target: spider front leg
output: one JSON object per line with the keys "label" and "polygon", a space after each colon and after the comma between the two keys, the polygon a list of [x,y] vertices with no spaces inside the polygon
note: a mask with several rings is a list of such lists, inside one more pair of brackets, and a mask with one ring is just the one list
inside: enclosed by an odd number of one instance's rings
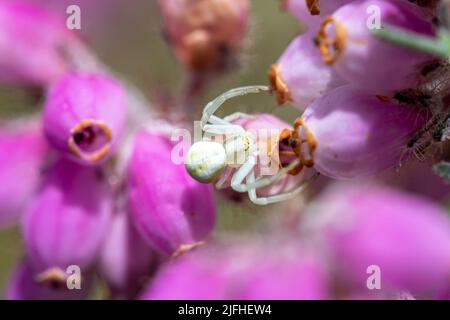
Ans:
{"label": "spider front leg", "polygon": [[[316,173],[307,180],[301,183],[301,185],[288,192],[266,197],[258,197],[256,193],[256,188],[249,188],[248,194],[250,199],[254,204],[261,205],[266,205],[275,203],[291,199],[308,187],[308,185],[314,181],[320,174]],[[255,179],[254,172],[251,172],[248,176],[246,181],[250,185],[255,184]]]}
{"label": "spider front leg", "polygon": [[226,92],[219,96],[215,99],[208,103],[205,107],[203,111],[203,115],[201,121],[202,127],[209,121],[211,117],[223,103],[232,98],[252,93],[269,92],[271,89],[267,86],[249,86],[243,87],[233,89]]}

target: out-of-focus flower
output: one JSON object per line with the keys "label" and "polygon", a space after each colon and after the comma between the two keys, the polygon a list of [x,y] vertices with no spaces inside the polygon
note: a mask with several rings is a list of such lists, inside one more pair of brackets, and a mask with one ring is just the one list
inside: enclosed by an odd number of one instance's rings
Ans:
{"label": "out-of-focus flower", "polygon": [[188,300],[205,299],[213,300],[218,299],[246,300],[251,299],[263,300],[268,299],[327,299],[329,295],[326,271],[320,258],[304,248],[287,243],[264,243],[256,241],[252,243],[244,241],[231,245],[214,245],[204,248],[200,248],[194,252],[190,252],[167,265],[158,273],[142,296],[141,299],[184,299]]}
{"label": "out-of-focus flower", "polygon": [[195,71],[219,71],[234,64],[242,48],[248,25],[250,4],[248,0],[217,0],[213,1],[205,0],[159,0],[163,18],[165,31],[178,59],[186,66]]}
{"label": "out-of-focus flower", "polygon": [[[321,29],[318,34],[319,47],[325,63],[333,65],[340,77],[361,88],[369,88],[381,92],[404,89],[416,86],[421,80],[421,70],[433,59],[428,55],[402,47],[380,39],[374,35],[373,29],[388,25],[429,36],[434,36],[435,31],[431,22],[427,21],[414,5],[404,1],[369,0],[352,2],[340,8],[331,16],[324,19]],[[368,16],[367,12],[371,7],[379,10],[380,25],[376,26],[377,20]],[[374,23],[373,27],[368,23]]]}
{"label": "out-of-focus flower", "polygon": [[153,250],[144,242],[131,223],[126,213],[118,213],[114,217],[110,227],[109,232],[102,246],[98,266],[100,275],[107,284],[113,298],[118,299],[129,299],[135,297],[147,279],[151,275],[152,267],[156,264],[157,256]]}
{"label": "out-of-focus flower", "polygon": [[[74,289],[70,290],[67,286],[66,281],[57,281],[45,283],[41,283],[36,279],[34,271],[27,259],[24,259],[16,268],[11,276],[6,292],[6,298],[9,300],[74,300],[85,299],[87,298],[92,285],[92,274],[85,274],[81,279],[81,289]],[[60,275],[63,277],[66,275],[62,274]]]}
{"label": "out-of-focus flower", "polygon": [[279,104],[283,104],[287,102],[292,102],[297,107],[303,110],[312,102],[317,98],[321,96],[331,89],[339,86],[344,83],[336,73],[332,67],[323,63],[322,58],[314,42],[315,35],[311,32],[307,32],[294,39],[279,59],[277,63],[272,65],[269,71],[269,77],[272,87],[276,90]]}
{"label": "out-of-focus flower", "polygon": [[[28,257],[34,269],[44,277],[46,272],[58,269],[64,270],[71,265],[78,265],[83,273],[93,266],[99,252],[101,244],[107,232],[111,218],[112,206],[112,193],[109,185],[98,168],[86,167],[65,159],[59,159],[47,172],[41,188],[36,196],[32,201],[24,217],[22,228]],[[50,279],[53,272],[49,272]]]}
{"label": "out-of-focus flower", "polygon": [[[246,130],[252,132],[256,136],[259,150],[260,150],[260,157],[255,168],[255,174],[258,178],[262,176],[262,166],[266,166],[267,169],[273,165],[276,173],[285,162],[288,163],[293,160],[292,156],[288,157],[284,156],[279,149],[279,145],[280,135],[284,129],[290,128],[291,126],[278,118],[270,114],[256,114],[240,118],[232,123],[240,126]],[[257,190],[258,196],[266,197],[286,192],[293,188],[303,180],[305,176],[305,171],[295,176],[289,175],[285,177],[278,182],[266,187]],[[236,172],[236,168],[228,167],[222,174],[220,179],[216,184],[216,188],[223,189],[223,193],[233,199],[240,200],[240,196],[245,196],[245,193],[238,193],[230,188],[232,175]]]}
{"label": "out-of-focus flower", "polygon": [[386,294],[397,291],[407,291],[417,298],[430,298],[448,288],[450,277],[450,220],[447,212],[426,199],[386,188],[360,184],[356,186],[337,185],[320,198],[307,212],[306,228],[313,228],[325,239],[326,250],[332,258],[330,262],[334,269],[342,291],[369,292],[366,282],[372,273],[368,272],[370,266],[379,267],[381,290],[373,290]]}
{"label": "out-of-focus flower", "polygon": [[175,254],[206,239],[214,227],[215,221],[215,209],[211,186],[200,183],[191,178],[185,169],[184,164],[175,164],[171,158],[173,145],[169,139],[161,134],[143,131],[136,135],[128,170],[129,203],[132,221],[144,239],[152,246],[163,253],[168,255]]}
{"label": "out-of-focus flower", "polygon": [[41,132],[41,126],[35,122],[21,121],[17,121],[6,125],[0,129],[0,179],[1,183],[0,194],[0,227],[6,227],[16,222],[25,209],[28,201],[31,197],[37,186],[40,174],[48,147],[45,139]]}
{"label": "out-of-focus flower", "polygon": [[105,75],[85,73],[72,73],[65,76],[50,89],[45,105],[43,116],[43,122],[44,130],[49,141],[56,149],[82,163],[89,164],[98,164],[107,158],[112,154],[124,131],[127,120],[127,98],[125,90],[119,82]]}
{"label": "out-of-focus flower", "polygon": [[399,104],[394,101],[377,96],[370,92],[357,89],[352,86],[346,85],[333,90],[315,101],[296,122],[296,131],[299,139],[287,140],[286,143],[290,144],[305,166],[313,166],[317,171],[326,176],[337,179],[346,179],[375,174],[394,166],[410,153],[407,149],[407,142],[415,132],[424,125],[428,117],[428,112],[409,105]]}
{"label": "out-of-focus flower", "polygon": [[0,83],[13,85],[34,86],[42,87],[48,85],[56,80],[72,68],[71,62],[68,57],[73,47],[80,46],[78,38],[67,29],[64,20],[39,6],[26,3],[22,1],[8,1],[0,1]]}

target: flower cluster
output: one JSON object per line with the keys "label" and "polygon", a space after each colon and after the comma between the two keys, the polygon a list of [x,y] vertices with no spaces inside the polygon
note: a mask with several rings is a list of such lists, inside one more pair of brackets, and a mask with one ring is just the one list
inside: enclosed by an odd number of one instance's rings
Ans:
{"label": "flower cluster", "polygon": [[[66,1],[41,0],[0,0],[0,86],[29,94],[41,107],[30,115],[0,120],[0,229],[18,226],[23,240],[23,254],[4,289],[7,299],[89,299],[96,290],[109,299],[384,299],[419,298],[448,299],[450,291],[450,217],[441,204],[450,193],[450,187],[430,169],[435,162],[450,159],[447,140],[450,72],[447,60],[381,39],[374,30],[391,26],[428,37],[436,37],[441,24],[436,1],[378,0],[286,0],[281,3],[303,24],[305,32],[294,38],[274,65],[257,65],[268,72],[270,86],[251,86],[228,91],[206,105],[201,118],[201,146],[192,149],[193,141],[174,141],[173,132],[181,127],[192,134],[191,120],[203,111],[195,108],[214,79],[245,63],[243,51],[249,41],[250,0],[161,0],[154,5],[160,8],[163,37],[187,76],[183,93],[176,97],[161,89],[150,99],[134,85],[105,65],[77,30],[69,30],[64,19]],[[273,97],[266,101],[293,105],[294,118],[286,121],[261,109],[250,115],[239,112],[221,118],[215,112],[229,97],[268,91]],[[244,202],[244,191],[255,204],[284,203],[257,208],[271,215],[245,213],[259,221],[249,226],[222,227],[221,223],[255,208]],[[99,10],[89,1],[75,1],[82,11]],[[233,130],[232,139],[210,141],[208,134],[226,135]],[[272,175],[266,174],[262,155],[276,168]],[[194,164],[174,162],[174,153],[184,159],[195,158]],[[237,166],[228,160],[242,155],[244,161]],[[220,158],[218,163],[207,162],[209,156]]]}

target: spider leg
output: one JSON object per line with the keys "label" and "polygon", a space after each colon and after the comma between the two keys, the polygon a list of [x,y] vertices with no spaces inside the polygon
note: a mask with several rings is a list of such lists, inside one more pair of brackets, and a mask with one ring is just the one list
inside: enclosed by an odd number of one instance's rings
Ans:
{"label": "spider leg", "polygon": [[[255,204],[260,205],[266,205],[275,203],[283,201],[290,199],[294,197],[306,189],[309,185],[311,183],[316,180],[320,173],[315,173],[315,174],[302,183],[297,187],[288,192],[266,197],[258,197],[256,193],[256,188],[251,188],[248,192],[250,200]],[[255,182],[254,172],[251,172],[247,178],[247,183],[251,185]]]}
{"label": "spider leg", "polygon": [[232,89],[224,93],[213,100],[206,105],[203,111],[203,115],[201,121],[201,125],[202,127],[208,122],[210,118],[217,110],[221,105],[229,99],[251,93],[267,92],[271,90],[269,86],[246,86],[248,87],[243,87]]}
{"label": "spider leg", "polygon": [[246,184],[242,183],[247,176],[252,172],[256,164],[256,158],[252,155],[250,156],[249,156],[247,160],[234,174],[231,181],[231,185],[232,189],[238,192],[247,192],[248,188]]}
{"label": "spider leg", "polygon": [[224,118],[225,121],[230,122],[237,121],[235,120],[242,119],[250,119],[254,118],[254,116],[246,114],[247,113],[237,112],[235,113],[234,113],[225,117]]}
{"label": "spider leg", "polygon": [[295,168],[296,166],[300,164],[300,161],[301,160],[297,159],[293,161],[286,167],[280,169],[277,173],[269,177],[259,178],[254,181],[255,182],[245,184],[240,187],[242,191],[239,192],[245,192],[253,188],[257,189],[263,187],[267,186],[275,182],[283,176],[287,174],[291,170]]}

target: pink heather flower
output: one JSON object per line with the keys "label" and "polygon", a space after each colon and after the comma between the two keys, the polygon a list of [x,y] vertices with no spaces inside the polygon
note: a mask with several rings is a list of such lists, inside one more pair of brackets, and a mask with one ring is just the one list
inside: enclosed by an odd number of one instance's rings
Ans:
{"label": "pink heather flower", "polygon": [[203,299],[212,300],[225,299],[230,300],[303,299],[328,299],[327,275],[321,260],[316,255],[306,252],[304,248],[283,243],[278,243],[278,245],[262,243],[252,244],[239,242],[231,246],[215,245],[187,253],[163,267],[141,296],[142,299],[171,300],[177,299],[196,300]]}
{"label": "pink heather flower", "polygon": [[291,101],[294,105],[302,110],[306,108],[310,103],[330,90],[345,83],[336,73],[332,67],[323,63],[321,54],[317,49],[314,39],[315,35],[311,32],[307,32],[295,38],[281,56],[276,64],[272,65],[269,71],[269,78],[273,88],[276,90],[279,104],[283,104]]}
{"label": "pink heather flower", "polygon": [[12,85],[37,86],[45,86],[53,82],[72,68],[65,52],[70,50],[71,46],[76,44],[80,41],[67,28],[64,20],[40,7],[20,1],[7,1],[0,1],[0,83]]}
{"label": "pink heather flower", "polygon": [[111,219],[112,205],[112,192],[100,169],[82,166],[65,159],[59,159],[47,172],[41,188],[31,203],[24,217],[22,225],[23,234],[29,260],[37,272],[42,272],[55,268],[65,269],[71,265],[77,265],[85,271],[92,267],[99,252],[101,244],[106,234]]}
{"label": "pink heather flower", "polygon": [[428,112],[411,106],[397,103],[392,100],[387,100],[370,92],[357,89],[351,86],[347,85],[331,91],[321,98],[317,99],[304,113],[298,121],[297,131],[307,142],[296,144],[297,152],[305,163],[309,162],[319,172],[326,176],[337,179],[346,179],[375,174],[399,164],[402,159],[410,153],[407,149],[407,144],[412,135],[427,121]]}
{"label": "pink heather flower", "polygon": [[6,291],[6,298],[9,300],[72,300],[87,299],[92,283],[93,278],[91,274],[82,275],[81,280],[81,290],[76,289],[70,290],[67,287],[67,282],[55,281],[47,283],[40,283],[37,278],[32,267],[27,259],[24,259],[15,269],[10,278]]}
{"label": "pink heather flower", "polygon": [[144,285],[146,280],[151,276],[151,272],[157,260],[157,256],[151,248],[147,245],[136,231],[129,218],[126,213],[119,213],[114,216],[108,233],[103,243],[98,264],[99,272],[101,277],[107,284],[112,297],[116,299],[129,299],[135,297],[140,288]]}
{"label": "pink heather flower", "polygon": [[44,130],[49,141],[56,149],[82,163],[89,164],[98,164],[110,156],[114,151],[116,146],[124,132],[127,120],[127,99],[125,90],[119,82],[104,75],[96,74],[72,73],[65,76],[50,89],[45,105],[43,116],[43,122]]}
{"label": "pink heather flower", "polygon": [[[279,166],[292,161],[292,158],[280,157],[279,150],[279,145],[280,135],[284,129],[291,129],[291,125],[270,114],[257,114],[251,115],[247,118],[240,118],[233,123],[242,126],[245,130],[253,132],[257,138],[258,144],[261,154],[258,160],[258,164],[255,169],[256,177],[262,176],[261,171],[261,162],[264,161],[264,165],[269,166],[269,160],[276,165],[276,172]],[[289,175],[282,179],[277,183],[257,190],[258,196],[269,196],[289,191],[301,182],[305,175],[302,173],[294,176]],[[230,188],[231,179],[236,170],[233,168],[227,168],[219,181],[216,185],[220,189],[227,188],[222,191],[232,199],[240,199],[240,196],[245,196],[245,193],[238,193]],[[264,150],[269,150],[265,156]],[[263,160],[261,156],[267,157]]]}
{"label": "pink heather flower", "polygon": [[164,25],[168,40],[179,60],[190,69],[196,71],[214,71],[223,69],[233,64],[243,45],[248,25],[250,4],[248,0],[218,0],[214,1],[204,0],[193,1],[187,0],[160,0],[159,3],[163,17]]}
{"label": "pink heather flower", "polygon": [[9,226],[17,221],[25,208],[28,201],[37,187],[38,181],[48,147],[44,137],[41,133],[41,129],[40,125],[34,122],[24,121],[18,121],[13,123],[9,123],[0,128],[0,179],[1,183],[0,194],[0,227],[5,227]]}
{"label": "pink heather flower", "polygon": [[331,16],[325,19],[318,34],[319,47],[325,63],[333,65],[340,77],[359,87],[372,89],[382,93],[386,91],[403,89],[416,86],[421,80],[421,71],[433,58],[420,52],[414,51],[377,38],[367,24],[370,17],[367,13],[368,8],[372,6],[379,8],[381,16],[381,27],[389,25],[432,37],[435,32],[432,24],[418,11],[418,7],[405,1],[368,0],[352,2],[342,7]]}
{"label": "pink heather flower", "polygon": [[336,274],[342,286],[348,290],[357,290],[361,292],[368,292],[366,284],[368,276],[367,267],[374,265],[380,267],[381,279],[381,293],[393,291],[407,291],[416,298],[430,298],[448,288],[450,277],[450,219],[446,211],[424,198],[386,188],[360,184],[351,186],[337,185],[316,201],[317,205],[310,207],[309,220],[319,222],[319,233],[325,237],[327,247],[333,259],[330,264],[334,266]]}
{"label": "pink heather flower", "polygon": [[191,178],[187,172],[183,163],[175,165],[171,157],[173,145],[169,139],[161,134],[142,131],[136,135],[128,170],[129,204],[131,212],[131,218],[143,238],[152,246],[161,252],[169,255],[181,252],[187,246],[194,245],[198,242],[206,239],[213,229],[215,222],[215,209],[211,186],[200,183]]}

